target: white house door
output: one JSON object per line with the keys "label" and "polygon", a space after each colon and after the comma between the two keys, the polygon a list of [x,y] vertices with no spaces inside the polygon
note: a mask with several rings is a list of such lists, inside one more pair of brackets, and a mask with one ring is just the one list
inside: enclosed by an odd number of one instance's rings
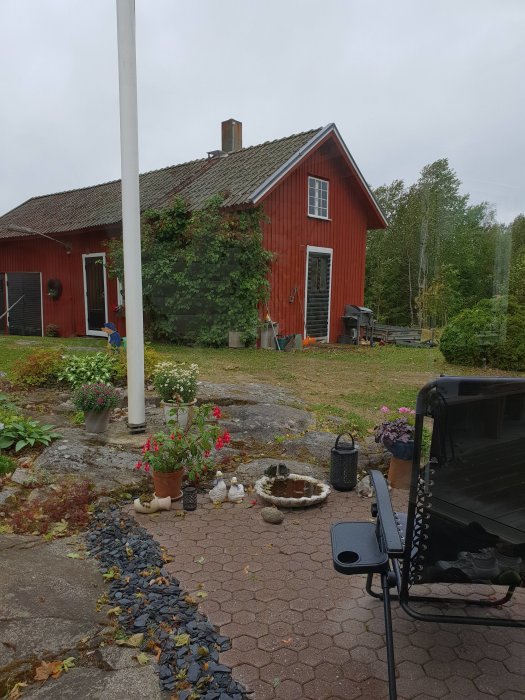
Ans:
{"label": "white house door", "polygon": [[307,257],[305,319],[305,331],[307,336],[314,337],[322,341],[329,342],[330,310],[331,274],[332,262],[332,249],[319,248],[307,246]]}
{"label": "white house door", "polygon": [[95,336],[106,336],[101,328],[108,319],[107,300],[106,267],[105,253],[99,253],[97,254],[87,254],[83,255],[83,269],[85,300],[86,335]]}

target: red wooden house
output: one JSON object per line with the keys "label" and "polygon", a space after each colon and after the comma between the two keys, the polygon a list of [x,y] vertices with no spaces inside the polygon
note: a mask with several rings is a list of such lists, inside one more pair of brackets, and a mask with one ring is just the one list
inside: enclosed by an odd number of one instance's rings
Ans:
{"label": "red wooden house", "polygon": [[[270,275],[271,291],[269,310],[285,334],[299,333],[334,342],[343,331],[341,318],[346,304],[363,305],[366,239],[366,229],[386,227],[386,220],[334,124],[260,145],[242,148],[242,124],[230,119],[222,124],[222,150],[208,153],[209,157],[140,175],[141,210],[164,207],[179,195],[194,209],[201,207],[212,195],[221,194],[228,210],[262,205],[269,221],[264,224],[264,246],[276,254]],[[0,316],[9,310],[0,321],[0,332],[23,335],[42,335],[51,324],[56,325],[61,336],[103,335],[99,328],[106,321],[112,321],[124,332],[118,281],[107,277],[105,265],[105,245],[109,238],[121,236],[121,203],[120,180],[95,186],[33,198],[0,217]]]}

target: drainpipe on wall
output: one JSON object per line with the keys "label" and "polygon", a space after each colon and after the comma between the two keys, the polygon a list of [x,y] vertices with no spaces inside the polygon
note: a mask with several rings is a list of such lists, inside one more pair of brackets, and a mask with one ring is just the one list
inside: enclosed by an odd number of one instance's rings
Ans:
{"label": "drainpipe on wall", "polygon": [[123,251],[124,263],[124,283],[126,307],[127,358],[128,428],[133,434],[145,431],[144,353],[142,283],[140,233],[140,214],[138,146],[137,94],[135,37],[135,0],[117,0],[118,61],[119,65],[120,130],[121,146]]}

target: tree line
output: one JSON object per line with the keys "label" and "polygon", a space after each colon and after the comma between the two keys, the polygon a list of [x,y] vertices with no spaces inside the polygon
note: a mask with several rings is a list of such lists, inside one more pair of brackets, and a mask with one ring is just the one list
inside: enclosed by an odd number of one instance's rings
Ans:
{"label": "tree line", "polygon": [[493,208],[487,203],[469,204],[469,194],[460,194],[461,183],[445,158],[424,167],[417,182],[409,187],[401,179],[377,188],[374,193],[389,222],[388,230],[370,230],[367,241],[365,304],[373,309],[375,317],[383,323],[424,327],[442,327],[462,310],[471,308],[482,299],[511,295],[521,303],[525,303],[525,216],[520,214],[508,225],[497,222]]}

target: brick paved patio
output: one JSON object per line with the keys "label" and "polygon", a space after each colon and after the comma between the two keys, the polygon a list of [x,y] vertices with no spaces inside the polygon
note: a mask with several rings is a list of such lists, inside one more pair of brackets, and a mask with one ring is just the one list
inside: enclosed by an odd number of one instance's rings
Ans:
{"label": "brick paved patio", "polygon": [[[329,525],[343,519],[368,519],[371,500],[359,498],[355,493],[332,493],[322,507],[286,512],[284,523],[276,526],[263,523],[258,506],[224,504],[219,510],[201,496],[198,510],[179,518],[176,510],[153,516],[135,516],[175,559],[168,568],[190,594],[202,590],[208,595],[199,606],[232,642],[232,649],[221,655],[221,662],[232,667],[234,677],[252,692],[254,700],[285,699],[329,700],[333,698],[378,700],[387,697],[387,679],[382,604],[364,594],[364,576],[345,577],[332,570]],[[525,630],[424,623],[416,622],[398,610],[394,602],[394,623],[399,700],[438,698],[453,700],[458,698],[516,700],[525,698]],[[513,613],[525,618],[525,590],[519,590]],[[399,505],[401,491],[393,496]]]}

